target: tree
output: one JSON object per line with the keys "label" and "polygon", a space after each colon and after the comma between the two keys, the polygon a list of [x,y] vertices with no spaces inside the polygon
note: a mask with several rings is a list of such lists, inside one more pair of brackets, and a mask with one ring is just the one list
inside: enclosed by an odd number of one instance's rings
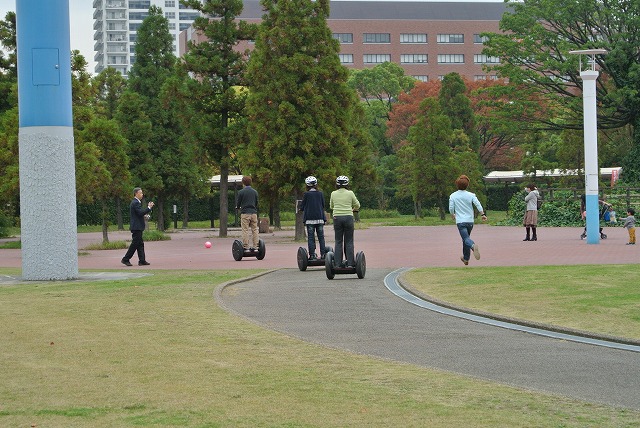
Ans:
{"label": "tree", "polygon": [[[339,46],[326,22],[329,15],[329,0],[263,0],[262,5],[267,13],[264,17],[249,64],[248,75],[252,87],[248,102],[250,143],[246,164],[257,178],[256,182],[263,195],[263,200],[269,201],[275,212],[276,227],[279,227],[278,207],[281,199],[292,195],[301,200],[305,176],[312,175],[318,177],[320,183],[333,183],[336,176],[353,174],[369,161],[368,139],[359,129],[363,126],[356,93],[347,86],[348,70],[339,63]],[[296,239],[302,239],[304,232],[299,214],[296,226]],[[357,157],[354,152],[354,147],[359,147]]]}
{"label": "tree", "polygon": [[115,117],[119,101],[126,88],[126,80],[118,71],[108,66],[92,79],[92,86],[95,98],[95,108],[96,114],[107,119],[112,119]]}
{"label": "tree", "polygon": [[102,118],[96,118],[87,124],[81,134],[83,140],[92,143],[99,151],[99,158],[102,173],[100,179],[94,185],[92,192],[102,205],[102,224],[103,242],[109,242],[108,235],[109,217],[108,202],[125,193],[130,183],[129,160],[127,153],[128,143],[122,135],[116,121]]}
{"label": "tree", "polygon": [[479,146],[479,139],[477,131],[475,127],[476,123],[474,113],[471,107],[471,102],[466,93],[467,88],[461,76],[457,73],[449,73],[443,78],[438,98],[444,114],[450,118],[452,129],[460,129],[469,137],[472,147],[477,150]]}
{"label": "tree", "polygon": [[232,152],[246,136],[243,136],[246,123],[243,119],[247,92],[237,88],[246,84],[244,75],[249,52],[240,52],[237,48],[239,42],[254,39],[257,32],[257,25],[236,19],[243,9],[243,0],[220,0],[214,1],[182,0],[183,5],[201,12],[205,15],[196,19],[193,24],[194,28],[203,34],[207,40],[197,43],[189,42],[189,49],[183,58],[185,69],[194,74],[195,79],[192,83],[192,98],[195,109],[201,117],[198,135],[208,154],[220,167],[220,222],[219,237],[227,237],[228,210],[228,178]]}
{"label": "tree", "polygon": [[3,47],[0,50],[0,113],[10,109],[17,105],[17,99],[13,93],[13,86],[17,84],[16,22],[16,17],[15,12],[7,12],[4,20],[0,20],[0,43]]}
{"label": "tree", "polygon": [[384,107],[387,113],[391,110],[391,107],[401,93],[410,91],[413,87],[416,81],[413,77],[404,75],[404,69],[395,63],[389,62],[385,62],[372,68],[357,70],[352,70],[348,81],[348,85],[355,90],[364,102],[368,104],[373,100],[379,101]]}
{"label": "tree", "polygon": [[417,123],[410,128],[408,138],[409,146],[405,146],[404,150],[410,150],[409,163],[402,166],[411,178],[410,187],[414,203],[416,219],[421,216],[422,202],[428,199],[436,200],[441,216],[444,220],[444,201],[453,180],[455,174],[454,170],[452,150],[454,132],[451,119],[445,114],[441,105],[436,98],[426,98],[421,104]]}
{"label": "tree", "polygon": [[6,111],[0,113],[0,206],[3,209],[10,206],[17,212],[19,201],[19,151],[18,130],[19,126],[18,117],[18,106]]}
{"label": "tree", "polygon": [[[501,63],[492,67],[503,77],[507,77],[516,89],[530,93],[525,107],[518,109],[530,126],[545,129],[582,129],[583,123],[582,104],[582,83],[579,73],[577,56],[568,54],[570,50],[602,48],[608,50],[608,55],[596,56],[596,63],[602,74],[597,83],[598,115],[598,124],[601,129],[619,128],[628,124],[633,127],[633,147],[623,162],[623,175],[628,179],[640,181],[640,94],[637,90],[640,85],[640,58],[637,54],[640,44],[640,34],[637,30],[640,17],[640,3],[636,1],[618,0],[605,1],[593,0],[577,1],[563,0],[533,0],[524,2],[510,2],[510,10],[503,17],[500,24],[501,34],[490,34],[484,53],[490,56],[501,57]],[[541,115],[534,96],[546,99],[545,114]]]}
{"label": "tree", "polygon": [[[177,158],[185,153],[181,148],[183,131],[180,120],[176,113],[180,106],[172,100],[162,96],[166,89],[165,85],[170,78],[180,76],[175,68],[176,59],[173,53],[173,38],[169,32],[168,21],[158,6],[151,6],[149,13],[137,31],[138,38],[135,46],[136,60],[129,74],[128,89],[121,97],[118,118],[124,133],[130,144],[131,164],[135,169],[132,173],[141,187],[145,188],[151,197],[157,196],[157,226],[162,232],[165,228],[165,218],[168,198],[177,194],[179,188],[171,188],[177,176],[191,173],[177,167],[186,164]],[[144,128],[140,130],[134,130],[136,122]],[[132,106],[137,107],[139,111],[132,111]],[[140,132],[140,141],[135,137]],[[122,105],[130,101],[133,105]]]}

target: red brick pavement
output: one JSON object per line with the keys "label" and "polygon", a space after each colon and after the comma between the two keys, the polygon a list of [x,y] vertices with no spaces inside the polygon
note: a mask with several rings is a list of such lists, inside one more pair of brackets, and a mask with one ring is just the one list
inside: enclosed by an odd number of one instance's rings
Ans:
{"label": "red brick pavement", "polygon": [[[306,246],[306,242],[293,242],[294,231],[286,230],[260,235],[267,247],[266,257],[260,261],[254,258],[245,258],[239,262],[234,260],[231,253],[232,241],[240,236],[239,230],[230,230],[228,238],[217,238],[218,230],[180,231],[171,234],[170,241],[147,242],[145,246],[150,266],[138,267],[133,259],[134,267],[127,268],[119,263],[125,250],[89,251],[82,250],[87,244],[101,242],[101,233],[81,233],[78,237],[82,254],[79,258],[79,269],[123,269],[135,271],[145,269],[254,269],[297,268],[296,255],[299,246]],[[604,228],[609,238],[597,244],[588,244],[580,238],[582,228],[539,228],[538,242],[523,242],[524,228],[490,226],[483,224],[476,224],[471,236],[477,243],[481,252],[481,260],[471,259],[468,269],[477,266],[510,266],[576,264],[627,264],[640,262],[640,246],[626,245],[628,234],[623,228]],[[428,227],[373,227],[355,230],[356,251],[365,251],[368,268],[389,268],[435,266],[463,266],[459,259],[461,255],[461,243],[456,227],[452,225]],[[21,267],[21,250],[0,250],[0,267]],[[110,232],[110,240],[130,240],[130,232]],[[328,236],[327,244],[334,246],[332,226],[325,229]],[[209,250],[203,246],[206,240],[213,244]]]}

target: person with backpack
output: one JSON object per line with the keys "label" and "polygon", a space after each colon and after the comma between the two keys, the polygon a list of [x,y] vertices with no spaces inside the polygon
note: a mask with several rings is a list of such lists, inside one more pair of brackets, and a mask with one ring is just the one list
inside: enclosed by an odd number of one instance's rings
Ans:
{"label": "person with backpack", "polygon": [[525,197],[526,209],[523,221],[526,231],[526,237],[522,241],[537,241],[537,233],[538,211],[538,204],[541,199],[539,192],[535,184],[531,183],[524,188],[527,194]]}

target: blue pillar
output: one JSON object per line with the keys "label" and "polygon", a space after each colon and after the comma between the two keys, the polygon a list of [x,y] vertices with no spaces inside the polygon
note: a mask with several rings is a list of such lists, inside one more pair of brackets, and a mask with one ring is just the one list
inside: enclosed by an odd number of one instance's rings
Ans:
{"label": "blue pillar", "polygon": [[44,1],[16,0],[19,118],[19,157],[21,238],[22,246],[22,278],[28,280],[63,280],[78,278],[78,259],[76,213],[75,165],[72,114],[69,5],[67,0],[50,0]]}

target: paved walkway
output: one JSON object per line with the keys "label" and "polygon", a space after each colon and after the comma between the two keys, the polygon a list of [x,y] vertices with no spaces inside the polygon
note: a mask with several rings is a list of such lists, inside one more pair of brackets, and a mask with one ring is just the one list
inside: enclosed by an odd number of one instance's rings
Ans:
{"label": "paved walkway", "polygon": [[[126,268],[119,263],[126,250],[92,251],[83,251],[88,244],[102,242],[102,233],[83,233],[78,236],[80,249],[79,268],[96,270],[109,269],[123,269],[131,271],[162,269],[265,269],[297,267],[296,258],[298,246],[306,246],[306,242],[294,242],[292,230],[279,231],[261,235],[267,246],[266,257],[260,261],[254,258],[245,258],[238,263],[233,259],[231,251],[233,240],[240,236],[239,230],[229,230],[229,238],[217,238],[217,230],[180,231],[171,234],[172,240],[166,241],[146,242],[145,247],[150,266]],[[508,227],[497,227],[480,224],[473,229],[472,237],[479,245],[482,256],[480,261],[471,260],[469,268],[476,266],[517,266],[530,265],[640,263],[640,245],[632,246],[625,245],[628,236],[624,228],[605,228],[609,238],[597,244],[587,244],[585,240],[580,240],[581,228],[539,228],[539,240],[535,242],[523,242],[524,228]],[[390,268],[436,266],[460,266],[461,244],[455,225],[428,227],[373,227],[355,231],[356,251],[363,250],[366,254],[368,268]],[[0,251],[0,267],[21,267],[21,250],[4,250]],[[121,231],[108,234],[111,241],[132,239],[129,232]],[[330,225],[326,231],[329,236],[327,244],[333,246],[332,229]],[[203,246],[206,241],[211,241],[213,245],[208,249]]]}
{"label": "paved walkway", "polygon": [[262,326],[307,341],[335,348],[462,374],[527,389],[548,392],[587,401],[640,410],[640,353],[570,342],[492,326],[439,314],[411,304],[391,294],[382,283],[390,269],[368,269],[365,279],[359,279],[354,275],[341,275],[330,281],[321,270],[301,272],[295,269],[281,269],[262,276],[217,290],[217,299],[223,307]]}

